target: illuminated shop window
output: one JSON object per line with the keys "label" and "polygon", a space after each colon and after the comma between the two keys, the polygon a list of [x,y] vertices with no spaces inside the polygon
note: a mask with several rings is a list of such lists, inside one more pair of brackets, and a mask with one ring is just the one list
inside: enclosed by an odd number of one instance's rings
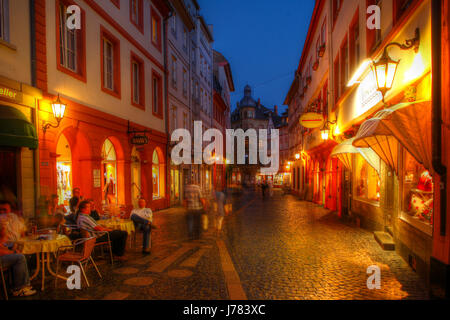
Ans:
{"label": "illuminated shop window", "polygon": [[109,139],[106,139],[103,145],[102,151],[102,155],[103,185],[103,189],[104,199],[106,204],[117,204],[117,166],[116,162],[117,158],[115,149],[112,143]]}
{"label": "illuminated shop window", "polygon": [[410,155],[407,151],[403,151],[403,167],[402,174],[403,184],[402,211],[404,212],[410,217],[425,224],[432,225],[433,223],[433,193],[434,187],[432,178],[429,171],[427,170]]}
{"label": "illuminated shop window", "polygon": [[152,162],[152,173],[153,193],[153,199],[156,199],[160,198],[160,175],[159,173],[160,169],[160,165],[158,155],[156,149],[153,153]]}
{"label": "illuminated shop window", "polygon": [[360,155],[356,155],[355,160],[355,193],[357,198],[364,200],[379,202],[380,198],[380,180],[378,174],[375,169],[368,164],[364,158]]}

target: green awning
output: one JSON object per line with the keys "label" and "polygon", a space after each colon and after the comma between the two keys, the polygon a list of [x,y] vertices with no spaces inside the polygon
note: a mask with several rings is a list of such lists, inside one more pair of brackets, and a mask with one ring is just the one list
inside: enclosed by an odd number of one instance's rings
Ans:
{"label": "green awning", "polygon": [[29,121],[21,111],[11,106],[0,105],[0,146],[25,147],[32,149],[36,149],[38,146],[38,139],[35,127]]}

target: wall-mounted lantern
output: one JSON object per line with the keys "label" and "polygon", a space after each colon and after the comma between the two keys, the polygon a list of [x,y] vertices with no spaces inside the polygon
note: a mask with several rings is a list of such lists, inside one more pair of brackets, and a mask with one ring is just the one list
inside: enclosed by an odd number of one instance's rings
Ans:
{"label": "wall-mounted lantern", "polygon": [[58,94],[57,98],[52,104],[52,109],[53,115],[57,122],[56,126],[50,123],[44,123],[43,126],[43,131],[45,135],[46,130],[50,128],[50,127],[55,128],[59,127],[61,121],[64,117],[65,110],[66,108],[66,104],[62,103]]}

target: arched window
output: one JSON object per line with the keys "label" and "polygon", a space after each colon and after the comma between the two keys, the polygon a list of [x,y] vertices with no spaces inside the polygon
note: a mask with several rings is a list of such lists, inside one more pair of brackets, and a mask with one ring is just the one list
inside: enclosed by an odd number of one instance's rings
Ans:
{"label": "arched window", "polygon": [[161,198],[161,190],[160,186],[161,182],[160,167],[160,163],[158,155],[157,150],[154,150],[152,157],[152,174],[153,194],[153,199],[156,199]]}
{"label": "arched window", "polygon": [[117,160],[116,151],[112,142],[108,139],[106,139],[103,145],[102,150],[102,159],[103,181],[103,189],[104,199],[107,204],[117,203]]}
{"label": "arched window", "polygon": [[59,204],[68,205],[69,201],[72,196],[72,163],[71,148],[66,138],[63,133],[59,139],[57,144],[57,148],[56,152],[58,155],[56,166],[57,166],[57,194],[59,198]]}

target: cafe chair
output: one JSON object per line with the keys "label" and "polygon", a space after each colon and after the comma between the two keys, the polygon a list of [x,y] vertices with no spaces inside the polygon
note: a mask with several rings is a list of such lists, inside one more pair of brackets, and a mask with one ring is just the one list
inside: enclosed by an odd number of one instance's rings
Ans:
{"label": "cafe chair", "polygon": [[105,231],[89,231],[97,238],[99,238],[106,234],[107,239],[106,241],[98,242],[95,245],[95,247],[100,247],[102,251],[101,250],[103,257],[103,249],[106,245],[108,248],[110,257],[111,265],[114,263],[112,251],[112,244],[111,242],[109,233]]}
{"label": "cafe chair", "polygon": [[[95,236],[90,238],[85,238],[74,241],[72,245],[59,247],[57,251],[56,265],[55,288],[57,288],[57,284],[59,268],[60,263],[64,262],[73,263],[71,264],[78,263],[81,269],[84,278],[88,287],[90,286],[89,282],[86,275],[85,268],[90,261],[96,270],[100,278],[102,279],[102,276],[92,256],[92,252],[96,244],[96,240]],[[82,246],[81,250],[80,252],[76,251],[76,247]]]}
{"label": "cafe chair", "polygon": [[0,261],[0,272],[2,283],[5,299],[8,300],[8,294],[6,284],[4,272],[9,271],[9,269],[5,267],[4,268],[1,260]]}

